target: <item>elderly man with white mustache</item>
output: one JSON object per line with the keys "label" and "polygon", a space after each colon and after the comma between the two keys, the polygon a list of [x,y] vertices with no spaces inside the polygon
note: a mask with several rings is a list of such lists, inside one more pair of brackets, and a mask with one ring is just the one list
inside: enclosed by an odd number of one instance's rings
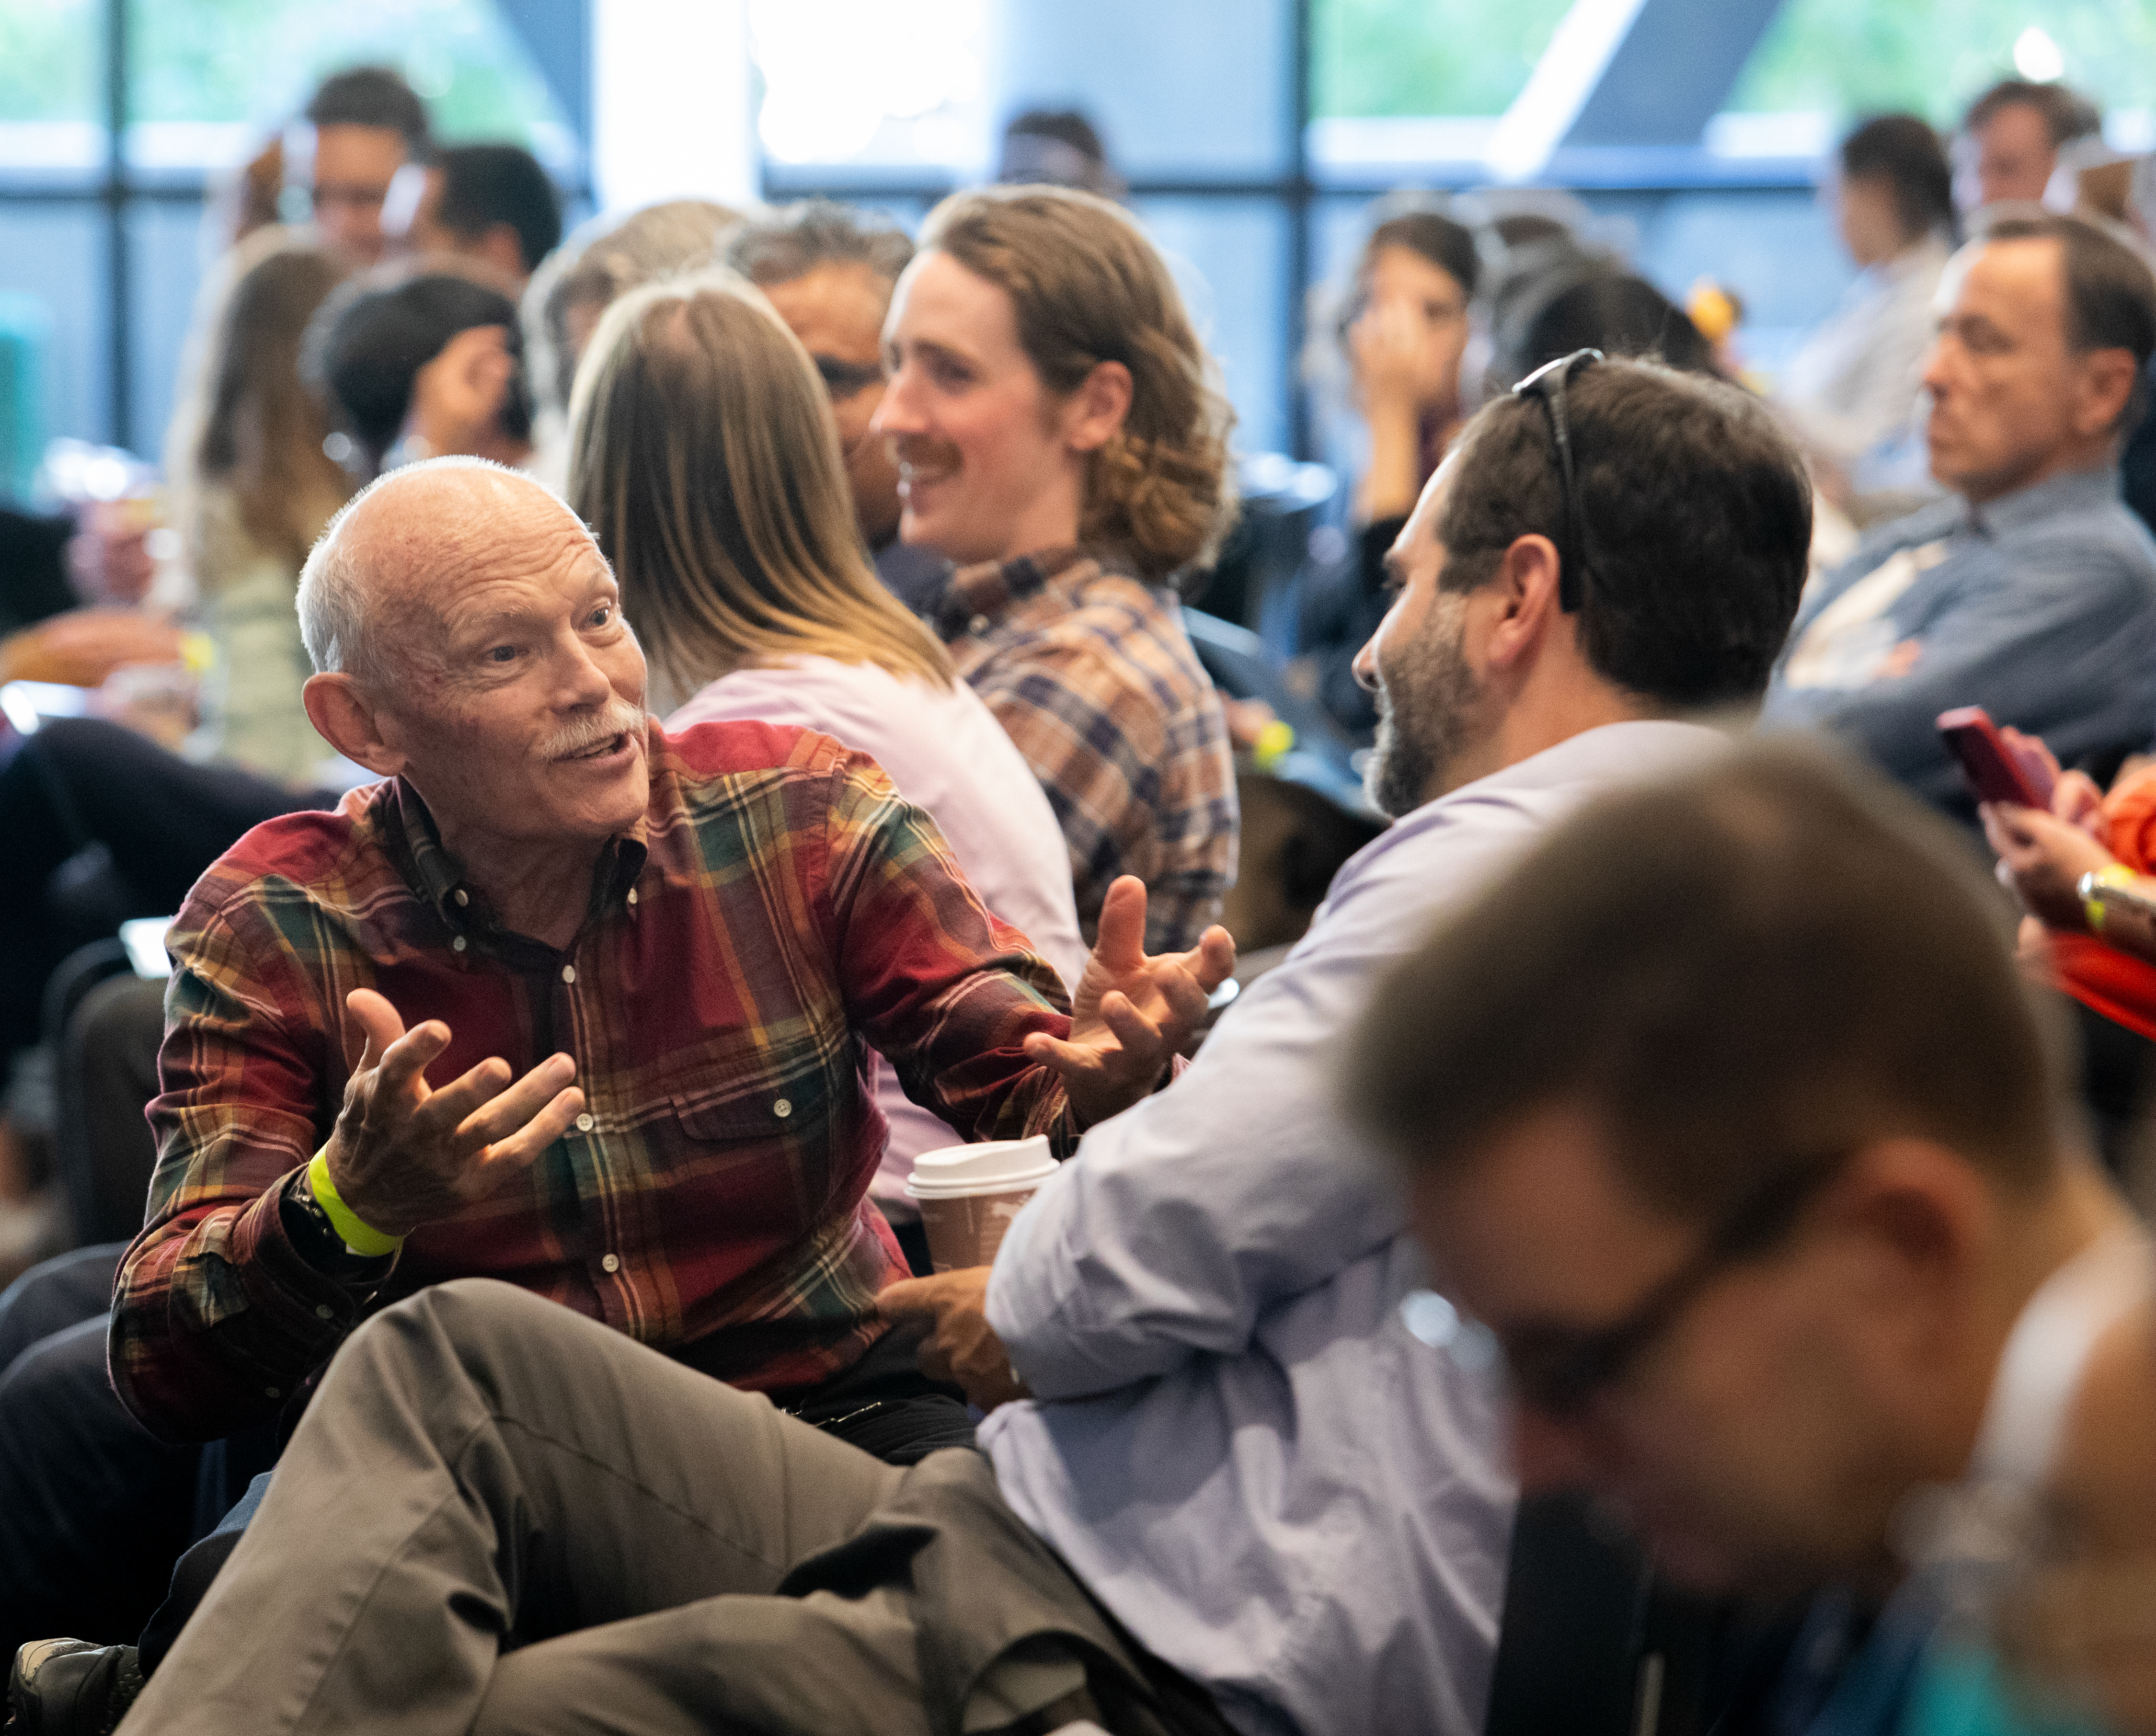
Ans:
{"label": "elderly man with white mustache", "polygon": [[324,535],[301,580],[310,715],[329,741],[383,777],[332,813],[290,817],[250,832],[199,882],[170,935],[175,975],[153,1120],[161,1149],[146,1223],[121,1268],[110,1344],[113,1383],[137,1419],[168,1440],[218,1437],[288,1406],[359,1320],[428,1283],[467,1275],[506,1278],[778,1403],[898,1463],[971,1436],[963,1407],[913,1370],[911,1347],[884,1343],[875,1296],[906,1267],[866,1194],[884,1125],[861,1082],[864,1042],[888,1057],[911,1093],[975,1139],[1047,1134],[1055,1151],[1153,1088],[1234,960],[1224,930],[1175,957],[1142,953],[1143,888],[1117,887],[1070,1010],[1053,970],[974,897],[935,829],[870,761],[814,733],[753,724],[706,725],[670,738],[644,713],[644,663],[606,562],[581,522],[536,484],[482,462],[444,459],[395,473],[359,496]]}

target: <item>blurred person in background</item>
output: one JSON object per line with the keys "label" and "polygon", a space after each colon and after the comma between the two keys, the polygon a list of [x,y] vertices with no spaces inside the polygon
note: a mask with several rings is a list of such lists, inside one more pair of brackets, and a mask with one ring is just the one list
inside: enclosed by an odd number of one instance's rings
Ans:
{"label": "blurred person in background", "polygon": [[1481,269],[1474,232],[1424,200],[1385,200],[1354,268],[1352,289],[1333,329],[1348,366],[1353,402],[1368,431],[1368,454],[1353,500],[1354,541],[1345,560],[1308,573],[1298,617],[1294,686],[1309,689],[1336,723],[1352,737],[1366,740],[1377,724],[1373,700],[1353,677],[1353,661],[1383,618],[1389,600],[1383,562],[1419,494],[1464,419],[1460,371]]}
{"label": "blurred person in background", "polygon": [[1722,377],[1717,351],[1685,311],[1646,279],[1622,270],[1597,270],[1578,281],[1564,284],[1529,312],[1496,358],[1496,366],[1522,379],[1547,363],[1584,348],[1601,350],[1606,356],[1650,358],[1681,371]]}
{"label": "blurred person in background", "polygon": [[580,226],[536,269],[521,300],[520,315],[534,417],[533,474],[557,489],[566,485],[567,407],[578,361],[605,308],[629,289],[668,274],[709,264],[725,232],[741,219],[742,213],[711,201],[683,198],[642,207],[624,217],[601,215]]}
{"label": "blurred person in background", "polygon": [[1957,192],[1964,209],[1971,212],[2000,202],[2043,202],[2059,166],[2061,151],[2075,141],[2101,138],[2102,118],[2094,104],[2062,84],[2035,82],[2016,78],[2003,80],[1984,91],[1972,103],[1964,117],[1958,147]]}
{"label": "blurred person in background", "polygon": [[947,581],[949,564],[936,551],[901,540],[897,469],[887,442],[870,426],[886,390],[881,332],[896,280],[913,256],[913,244],[902,231],[830,202],[812,201],[747,218],[730,233],[724,250],[726,262],[756,284],[812,356],[835,414],[855,515],[881,580],[916,614],[932,612]]}
{"label": "blurred person in background", "polygon": [[483,457],[516,469],[531,456],[531,417],[516,304],[503,289],[454,271],[434,269],[406,278],[355,283],[322,309],[307,335],[304,366],[330,402],[347,438],[356,446],[355,474],[367,479],[403,463],[444,455]]}
{"label": "blurred person in background", "polygon": [[480,143],[442,147],[424,162],[408,162],[398,170],[384,213],[384,227],[392,242],[411,253],[458,255],[487,265],[521,292],[539,264],[561,241],[562,228],[559,195],[547,172],[528,150],[512,143]]}
{"label": "blurred person in background", "polygon": [[1005,125],[995,178],[998,184],[1059,186],[1088,192],[1111,200],[1122,197],[1126,184],[1114,168],[1106,143],[1093,120],[1080,109],[1033,109],[1017,114]]}
{"label": "blurred person in background", "polygon": [[1890,115],[1867,120],[1842,141],[1830,188],[1837,229],[1858,273],[1834,314],[1807,339],[1784,371],[1774,397],[1811,457],[1822,488],[1838,504],[1855,496],[1923,489],[1922,450],[1916,423],[1923,364],[1934,333],[1936,293],[1951,251],[1955,227],[1952,171],[1943,145],[1929,125],[1913,115]]}
{"label": "blurred person in background", "polygon": [[311,671],[294,607],[298,571],[317,535],[353,489],[350,477],[324,449],[332,431],[326,410],[300,379],[300,350],[306,327],[347,273],[341,256],[277,230],[249,239],[252,263],[244,265],[216,325],[199,403],[182,412],[182,445],[173,468],[177,515],[204,627],[217,653],[203,694],[203,726],[192,746],[195,757],[220,758],[287,785],[310,786],[329,750],[307,722],[300,692]]}
{"label": "blurred person in background", "polygon": [[1810,587],[1763,715],[1768,727],[1819,727],[1847,738],[1912,789],[1957,817],[1971,818],[1974,802],[1934,721],[1948,708],[1981,704],[1996,722],[2042,735],[2066,763],[2145,745],[2156,732],[2156,540],[2121,501],[2118,452],[2143,401],[2143,374],[2156,345],[2156,281],[2143,258],[2106,230],[2077,218],[2000,216],[1955,258],[1941,287],[1947,309],[1925,369],[1930,470],[1950,497],[1871,531],[1851,559]]}
{"label": "blurred person in background", "polygon": [[[649,660],[653,706],[675,733],[701,722],[756,720],[814,730],[875,759],[908,801],[928,812],[982,901],[1019,930],[1074,990],[1086,962],[1060,831],[1027,763],[927,627],[876,583],[855,527],[855,507],[816,364],[758,295],[732,273],[711,273],[631,291],[603,319],[574,397],[569,499],[613,566],[624,612]],[[918,1214],[902,1187],[917,1154],[962,1143],[965,1134],[909,1098],[890,1063],[873,1055],[874,1094],[891,1132],[870,1194],[893,1223],[915,1271],[929,1269]]]}
{"label": "blurred person in background", "polygon": [[1190,945],[1215,918],[1236,863],[1237,814],[1233,768],[1221,703],[1184,632],[1172,585],[1178,574],[1212,557],[1235,512],[1228,440],[1233,415],[1163,260],[1128,214],[1097,196],[1062,189],[1014,187],[953,195],[930,213],[918,255],[899,281],[885,331],[890,380],[872,423],[898,460],[904,540],[935,549],[957,566],[932,621],[957,666],[1027,757],[1062,826],[1083,932],[1092,937],[1110,883],[1128,873],[1147,883],[1149,948]]}
{"label": "blurred person in background", "polygon": [[336,74],[321,83],[283,142],[282,156],[289,182],[304,188],[323,241],[363,266],[380,259],[388,244],[382,225],[382,209],[398,172],[408,161],[424,161],[430,148],[430,125],[424,105],[400,74],[385,66],[362,66]]}

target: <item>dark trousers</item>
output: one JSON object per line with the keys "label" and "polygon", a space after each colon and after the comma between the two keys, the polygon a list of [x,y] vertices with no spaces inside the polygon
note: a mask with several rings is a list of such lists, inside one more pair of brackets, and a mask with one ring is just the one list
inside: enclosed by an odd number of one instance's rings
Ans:
{"label": "dark trousers", "polygon": [[105,1335],[111,1283],[121,1247],[83,1250],[32,1270],[0,1300],[0,1355],[12,1349],[0,1377],[0,1658],[27,1641],[64,1635],[101,1641],[132,1641],[165,1595],[173,1564],[192,1531],[199,1448],[161,1443],[131,1418],[114,1394],[106,1373]]}
{"label": "dark trousers", "polygon": [[121,919],[173,914],[200,874],[249,828],[279,814],[331,805],[330,792],[298,792],[233,766],[195,765],[122,726],[97,719],[55,719],[19,744],[0,774],[0,1062],[38,1039],[44,986],[60,961],[78,945],[110,935]]}
{"label": "dark trousers", "polygon": [[[123,1246],[116,1244],[63,1257],[34,1269],[0,1298],[0,1347],[18,1347],[0,1375],[0,1648],[1,1663],[23,1641],[62,1635],[108,1642],[145,1641],[146,1669],[193,1607],[239,1540],[235,1528],[218,1523],[257,1471],[275,1460],[277,1441],[268,1427],[208,1447],[158,1442],[128,1413],[109,1383],[105,1352],[111,1284]],[[915,1361],[916,1336],[891,1331],[842,1374],[815,1388],[782,1395],[792,1415],[889,1464],[908,1465],[942,1447],[971,1445],[974,1430],[959,1393],[922,1377]]]}

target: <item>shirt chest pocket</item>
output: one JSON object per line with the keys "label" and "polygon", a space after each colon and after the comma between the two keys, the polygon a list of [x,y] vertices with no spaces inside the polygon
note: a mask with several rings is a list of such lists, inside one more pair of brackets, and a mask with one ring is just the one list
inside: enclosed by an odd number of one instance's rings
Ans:
{"label": "shirt chest pocket", "polygon": [[842,1080],[850,1087],[852,1075],[842,1068],[809,1059],[802,1064],[762,1071],[751,1081],[736,1078],[720,1085],[672,1093],[673,1115],[682,1137],[693,1147],[726,1146],[779,1139],[798,1144],[814,1142],[828,1135]]}

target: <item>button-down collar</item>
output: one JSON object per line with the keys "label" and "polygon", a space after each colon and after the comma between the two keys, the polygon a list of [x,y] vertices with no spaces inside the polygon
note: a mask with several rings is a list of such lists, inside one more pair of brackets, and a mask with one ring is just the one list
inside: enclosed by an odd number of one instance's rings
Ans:
{"label": "button-down collar", "polygon": [[978,637],[993,629],[1014,606],[1047,590],[1060,576],[1086,560],[1085,550],[1073,546],[1015,557],[1003,562],[988,562],[957,570],[952,576],[933,618],[939,636],[947,641],[969,632]]}
{"label": "button-down collar", "polygon": [[2116,464],[2108,463],[2092,469],[2066,472],[2021,488],[1981,505],[1967,504],[1964,524],[1987,538],[2054,515],[2093,510],[2117,503],[2121,494],[2120,474]]}
{"label": "button-down collar", "polygon": [[[384,828],[384,846],[421,902],[439,916],[453,938],[453,949],[465,954],[469,942],[515,969],[550,969],[559,955],[555,948],[507,928],[485,894],[465,877],[462,866],[441,841],[439,827],[423,797],[408,779],[396,779],[393,822]],[[649,811],[629,831],[611,837],[603,846],[583,927],[589,928],[623,903],[639,877],[648,856]]]}

